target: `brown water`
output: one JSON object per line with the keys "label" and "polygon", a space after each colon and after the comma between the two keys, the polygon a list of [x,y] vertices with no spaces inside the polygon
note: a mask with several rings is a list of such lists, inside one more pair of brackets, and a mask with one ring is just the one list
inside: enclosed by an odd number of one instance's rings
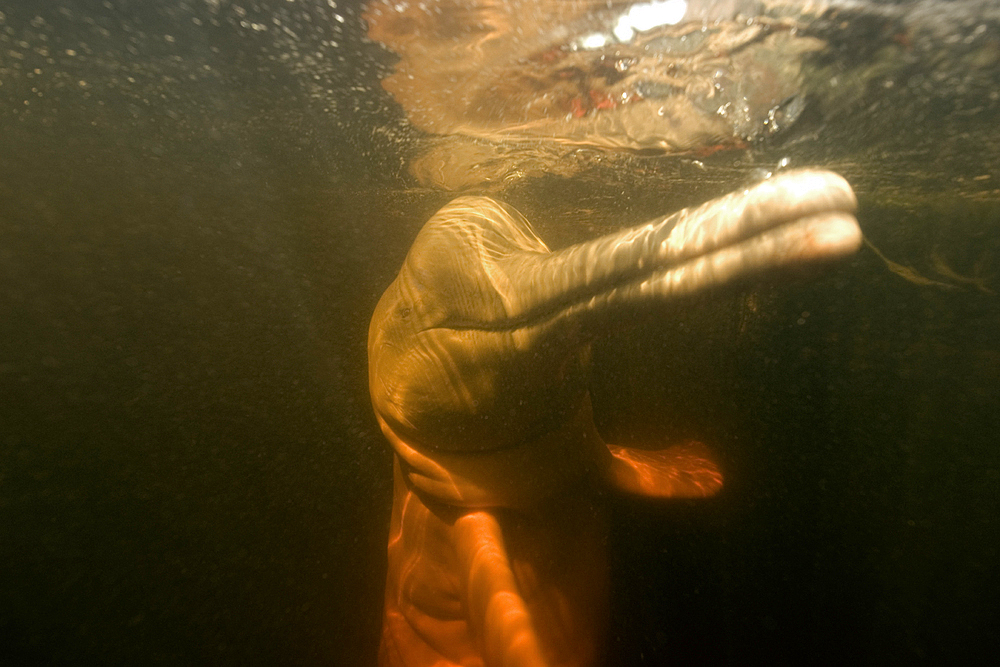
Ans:
{"label": "brown water", "polygon": [[[368,404],[365,345],[369,315],[423,221],[453,194],[417,184],[406,161],[426,146],[379,83],[393,59],[363,37],[357,6],[324,2],[18,3],[0,19],[0,589],[0,645],[16,664],[372,664],[379,630],[392,461]],[[767,286],[648,316],[595,349],[594,400],[600,427],[611,442],[659,442],[695,434],[723,451],[728,488],[710,503],[614,503],[614,664],[745,663],[753,657],[874,663],[974,659],[996,652],[1000,433],[1000,213],[996,132],[987,90],[979,110],[945,80],[928,95],[915,86],[881,88],[791,139],[703,157],[574,156],[572,177],[539,169],[482,186],[517,205],[554,247],[723,193],[788,163],[832,167],[849,177],[862,199],[859,220],[872,247],[814,282]],[[976,39],[996,39],[991,24]]]}

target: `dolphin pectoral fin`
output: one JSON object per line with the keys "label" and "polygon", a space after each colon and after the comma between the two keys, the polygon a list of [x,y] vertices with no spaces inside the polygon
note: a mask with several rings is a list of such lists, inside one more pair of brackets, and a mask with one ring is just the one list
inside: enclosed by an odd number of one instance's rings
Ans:
{"label": "dolphin pectoral fin", "polygon": [[465,514],[455,522],[455,547],[462,570],[466,573],[465,602],[473,636],[478,637],[482,647],[483,658],[488,665],[508,665],[519,667],[544,667],[548,664],[544,657],[532,620],[532,616],[519,590],[508,556],[500,526],[495,516],[485,510]]}
{"label": "dolphin pectoral fin", "polygon": [[723,477],[707,446],[700,442],[692,441],[660,450],[649,451],[610,445],[606,445],[612,456],[606,472],[606,478],[614,488],[632,494],[656,498],[696,498],[711,497],[722,489]]}

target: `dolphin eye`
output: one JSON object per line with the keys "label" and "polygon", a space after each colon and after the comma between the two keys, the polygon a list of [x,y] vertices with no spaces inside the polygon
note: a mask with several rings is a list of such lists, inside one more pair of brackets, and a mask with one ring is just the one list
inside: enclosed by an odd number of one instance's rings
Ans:
{"label": "dolphin eye", "polygon": [[402,307],[399,312],[400,317],[403,319],[408,319],[411,313],[411,309],[408,307]]}

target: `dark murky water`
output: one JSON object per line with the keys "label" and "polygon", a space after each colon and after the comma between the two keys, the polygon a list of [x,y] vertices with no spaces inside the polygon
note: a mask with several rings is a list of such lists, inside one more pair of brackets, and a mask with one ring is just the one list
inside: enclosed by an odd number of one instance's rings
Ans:
{"label": "dark murky water", "polygon": [[[394,58],[364,38],[357,4],[321,1],[60,2],[0,5],[0,594],[0,646],[13,664],[373,664],[379,628],[391,481],[389,454],[368,403],[365,345],[370,314],[423,221],[453,194],[418,185],[405,162],[423,148],[392,98],[378,86]],[[785,657],[812,662],[904,663],[982,658],[997,651],[1000,484],[1000,168],[991,91],[976,84],[938,81],[936,96],[877,87],[787,144],[758,144],[701,158],[583,157],[571,177],[533,173],[487,185],[520,208],[554,246],[730,191],[788,158],[794,166],[823,165],[848,175],[862,200],[859,219],[871,246],[816,282],[771,286],[705,301],[690,311],[655,313],[596,349],[594,399],[599,424],[609,441],[646,442],[698,436],[723,450],[728,488],[712,502],[669,504],[615,502],[613,664],[721,663]],[[972,25],[961,35],[994,40],[977,57],[997,51],[997,32]]]}

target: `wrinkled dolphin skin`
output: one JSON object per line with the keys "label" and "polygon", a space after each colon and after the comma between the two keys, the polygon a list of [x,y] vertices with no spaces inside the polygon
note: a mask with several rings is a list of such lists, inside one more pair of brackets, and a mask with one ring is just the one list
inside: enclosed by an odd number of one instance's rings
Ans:
{"label": "wrinkled dolphin skin", "polygon": [[514,208],[485,197],[460,197],[440,210],[420,231],[399,273],[375,308],[368,340],[370,393],[377,418],[394,451],[394,495],[388,552],[388,568],[380,665],[601,665],[608,610],[607,521],[597,490],[609,488],[649,497],[707,497],[719,491],[723,478],[704,444],[687,441],[655,452],[605,445],[594,425],[587,381],[590,343],[631,313],[795,267],[832,260],[855,252],[862,236],[853,214],[857,201],[847,181],[828,171],[798,171],[782,174],[746,190],[597,239],[551,253]]}

